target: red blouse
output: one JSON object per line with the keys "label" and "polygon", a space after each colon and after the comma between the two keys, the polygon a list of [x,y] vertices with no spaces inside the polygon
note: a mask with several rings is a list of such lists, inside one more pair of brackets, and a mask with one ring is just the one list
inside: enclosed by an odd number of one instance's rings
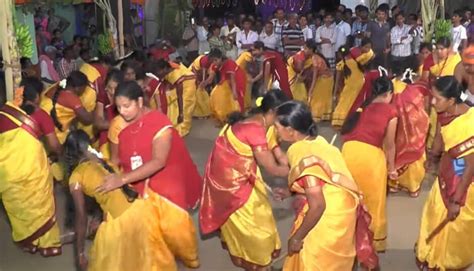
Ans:
{"label": "red blouse", "polygon": [[264,66],[267,62],[270,63],[270,71],[274,78],[273,79],[279,81],[281,89],[291,100],[292,96],[289,83],[288,71],[286,63],[281,54],[277,52],[271,51],[264,51],[264,62],[263,64]]}
{"label": "red blouse", "polygon": [[389,121],[397,117],[397,111],[395,107],[391,104],[379,103],[372,103],[364,109],[354,129],[350,133],[343,136],[344,142],[351,141],[358,141],[366,143],[374,146],[380,148],[382,148],[386,130],[388,125]]}
{"label": "red blouse", "polygon": [[[119,152],[120,164],[125,172],[129,172],[152,159],[152,143],[157,134],[166,129],[171,129],[172,133],[172,141],[166,164],[161,170],[152,175],[149,179],[149,188],[181,207],[187,209],[194,207],[200,197],[202,185],[202,180],[194,163],[185,145],[184,141],[173,127],[167,116],[158,111],[151,111],[145,115],[139,120],[131,124],[122,130],[119,135]],[[146,180],[142,180],[134,183],[133,186],[143,196]]]}
{"label": "red blouse", "polygon": [[241,111],[245,110],[244,109],[244,99],[247,81],[246,75],[244,71],[236,64],[236,62],[230,59],[226,59],[218,70],[221,76],[219,84],[223,84],[226,81],[230,81],[230,74],[234,74],[235,79],[236,83],[236,88],[238,96],[238,102],[240,106]]}
{"label": "red blouse", "polygon": [[232,131],[237,138],[242,142],[250,146],[254,150],[258,149],[267,151],[268,147],[265,128],[261,124],[254,122],[240,122],[235,124],[231,126]]}

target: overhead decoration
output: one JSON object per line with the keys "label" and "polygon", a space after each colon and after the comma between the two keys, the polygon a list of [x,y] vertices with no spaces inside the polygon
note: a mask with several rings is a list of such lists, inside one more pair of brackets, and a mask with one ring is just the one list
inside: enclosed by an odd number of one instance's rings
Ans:
{"label": "overhead decoration", "polygon": [[253,0],[256,6],[262,8],[269,8],[273,9],[278,8],[282,8],[287,12],[298,12],[296,13],[304,12],[308,11],[311,7],[311,1],[309,0]]}
{"label": "overhead decoration", "polygon": [[211,8],[228,7],[228,8],[232,7],[236,7],[238,4],[239,0],[192,0],[192,3],[194,7],[203,8]]}

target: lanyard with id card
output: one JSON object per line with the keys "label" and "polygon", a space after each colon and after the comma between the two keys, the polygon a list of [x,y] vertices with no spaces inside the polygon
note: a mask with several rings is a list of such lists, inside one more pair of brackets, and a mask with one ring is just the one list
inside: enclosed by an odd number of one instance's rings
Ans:
{"label": "lanyard with id card", "polygon": [[131,169],[134,170],[138,168],[143,165],[143,160],[141,156],[139,155],[134,155],[136,156],[131,156],[130,160],[131,164]]}

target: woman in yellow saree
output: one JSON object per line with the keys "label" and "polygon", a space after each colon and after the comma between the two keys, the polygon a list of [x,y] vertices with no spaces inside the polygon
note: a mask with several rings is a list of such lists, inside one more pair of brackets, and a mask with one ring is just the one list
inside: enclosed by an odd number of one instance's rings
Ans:
{"label": "woman in yellow saree", "polygon": [[207,234],[220,230],[220,235],[223,245],[228,251],[234,265],[247,270],[267,270],[273,259],[278,256],[281,245],[270,203],[268,199],[264,181],[260,172],[259,165],[264,167],[268,173],[278,176],[285,176],[289,173],[286,157],[277,145],[274,132],[272,128],[274,117],[274,109],[286,99],[285,94],[277,89],[267,92],[263,99],[258,99],[258,106],[249,117],[245,118],[237,112],[229,119],[229,123],[222,129],[207,163],[204,176],[204,186],[200,204],[199,217],[201,232]]}
{"label": "woman in yellow saree", "polygon": [[[433,54],[434,65],[429,68],[429,79],[432,84],[437,78],[444,76],[452,76],[458,63],[460,63],[462,60],[461,56],[457,53],[453,52],[452,47],[452,43],[449,37],[443,37],[437,40],[435,54]],[[427,144],[430,149],[434,140],[435,132],[436,134],[437,118],[436,111],[431,107],[430,116],[430,129]]]}
{"label": "woman in yellow saree", "polygon": [[308,81],[308,103],[311,109],[313,117],[316,121],[327,121],[331,119],[333,99],[333,92],[334,82],[333,73],[330,69],[330,66],[324,56],[317,52],[317,44],[312,40],[307,40],[304,49],[305,55],[311,57],[312,65],[310,70],[311,72],[311,76]]}
{"label": "woman in yellow saree", "polygon": [[463,102],[462,97],[462,88],[453,76],[447,76],[437,79],[432,90],[433,98],[432,103],[438,114],[440,127],[439,131],[444,145],[443,149],[435,150],[441,159],[438,180],[433,185],[423,210],[419,236],[416,248],[417,263],[420,270],[467,270],[474,262],[474,252],[473,248],[474,240],[474,143],[474,109]]}
{"label": "woman in yellow saree", "polygon": [[[115,171],[105,161],[98,157],[98,153],[90,147],[90,141],[86,133],[81,130],[70,132],[65,143],[65,152],[67,159],[70,190],[74,200],[76,217],[76,259],[82,270],[115,270],[119,271],[132,270],[156,270],[173,271],[177,270],[176,257],[187,266],[196,269],[199,265],[196,243],[196,235],[192,221],[187,212],[177,207],[169,201],[150,190],[147,191],[147,197],[137,199],[138,194],[125,185],[121,190],[114,190],[107,193],[100,193],[95,190],[103,183],[105,176]],[[85,233],[87,221],[87,215],[85,210],[84,195],[91,197],[98,203],[106,215],[98,229],[87,260],[85,252]]]}
{"label": "woman in yellow saree", "polygon": [[244,100],[245,108],[248,109],[251,107],[252,97],[252,90],[253,84],[261,78],[263,74],[259,76],[259,70],[257,66],[257,62],[254,59],[250,51],[246,51],[238,55],[240,56],[236,59],[236,63],[246,74],[247,82],[245,95]]}
{"label": "woman in yellow saree", "polygon": [[209,99],[209,95],[206,89],[207,82],[211,83],[215,76],[215,72],[210,69],[212,64],[207,55],[201,55],[194,60],[188,69],[193,72],[196,77],[196,83],[197,87],[196,94],[196,105],[193,116],[200,118],[206,118],[210,116]]}
{"label": "woman in yellow saree", "polygon": [[[335,90],[338,102],[334,111],[332,118],[332,125],[337,128],[342,126],[352,106],[364,84],[364,73],[360,66],[369,62],[374,56],[370,39],[367,38],[363,39],[360,47],[356,47],[349,49],[345,47],[341,47],[339,50],[342,56],[342,60],[336,65]],[[342,88],[342,80],[344,80]]]}
{"label": "woman in yellow saree", "polygon": [[[281,139],[292,144],[287,152],[289,163],[291,168],[288,180],[290,191],[305,197],[304,203],[300,207],[288,241],[288,254],[282,270],[290,271],[351,270],[354,264],[356,253],[356,227],[359,234],[370,235],[367,223],[363,233],[361,225],[366,221],[358,221],[359,203],[359,194],[357,186],[352,178],[340,152],[336,147],[332,146],[322,137],[317,135],[317,127],[313,120],[310,110],[304,105],[298,102],[289,102],[278,107],[276,127],[277,132]],[[371,252],[358,259],[365,264],[373,268],[377,266],[377,256],[368,237],[365,248]],[[288,190],[277,188],[273,191],[278,198],[289,195]],[[360,255],[360,248],[356,254]]]}
{"label": "woman in yellow saree", "polygon": [[183,66],[175,65],[171,66],[171,64],[164,60],[158,60],[154,71],[159,78],[170,85],[172,89],[175,89],[177,97],[178,114],[176,122],[177,123],[176,128],[180,136],[184,137],[190,132],[193,114],[196,104],[196,88],[195,75]]}
{"label": "woman in yellow saree", "polygon": [[429,126],[429,117],[426,111],[425,106],[429,92],[428,85],[422,81],[413,85],[412,80],[411,69],[404,70],[404,64],[400,62],[394,62],[392,66],[392,71],[396,76],[392,81],[394,88],[394,93],[392,101],[398,112],[398,122],[395,142],[396,146],[395,166],[399,176],[396,180],[389,180],[390,192],[395,193],[401,190],[407,191],[411,197],[418,197],[422,182],[424,179],[426,170],[424,166],[426,159],[426,142]]}
{"label": "woman in yellow saree", "polygon": [[387,175],[392,179],[397,179],[397,172],[395,166],[395,136],[398,118],[397,110],[391,102],[393,94],[393,85],[390,79],[385,75],[376,79],[373,84],[372,96],[367,99],[357,111],[351,114],[342,127],[341,131],[344,141],[342,149],[342,154],[353,177],[364,197],[364,201],[372,218],[371,229],[374,233],[374,242],[377,252],[383,252],[386,248],[387,229],[386,212]]}
{"label": "woman in yellow saree", "polygon": [[305,85],[305,81],[304,74],[305,70],[310,69],[312,65],[311,57],[306,55],[304,51],[300,51],[288,59],[288,74],[291,92],[294,100],[300,101],[306,103],[308,100],[308,91]]}
{"label": "woman in yellow saree", "polygon": [[235,111],[245,112],[245,107],[244,102],[247,80],[246,74],[233,60],[225,58],[222,52],[217,49],[212,49],[208,55],[212,62],[213,67],[219,75],[220,79],[216,86],[213,89],[210,96],[210,108],[213,116],[219,124],[224,124],[226,121],[229,114]]}
{"label": "woman in yellow saree", "polygon": [[53,190],[53,180],[49,168],[46,152],[40,140],[43,125],[12,103],[8,102],[0,110],[0,190],[0,195],[12,228],[12,236],[17,245],[25,251],[32,253],[40,252],[43,257],[61,255],[61,246],[59,234],[59,228],[56,222],[55,205]]}
{"label": "woman in yellow saree", "polygon": [[[96,106],[98,96],[104,91],[105,86],[104,82],[105,82],[108,71],[111,65],[111,60],[107,58],[103,58],[99,60],[89,63],[85,63],[81,66],[79,71],[86,75],[87,79],[89,83],[83,92],[80,96],[81,101],[85,109],[90,112],[94,111]],[[82,129],[88,133],[89,137],[95,141],[96,133],[94,126],[92,124],[78,123],[78,128]]]}
{"label": "woman in yellow saree", "polygon": [[56,127],[56,134],[60,142],[63,143],[72,126],[76,125],[76,121],[85,125],[90,125],[93,121],[93,115],[92,111],[88,111],[80,98],[85,91],[88,84],[87,77],[81,72],[77,71],[73,71],[65,81],[65,85],[60,86],[59,83],[46,90],[42,96],[40,105],[42,109],[49,113],[53,119]]}

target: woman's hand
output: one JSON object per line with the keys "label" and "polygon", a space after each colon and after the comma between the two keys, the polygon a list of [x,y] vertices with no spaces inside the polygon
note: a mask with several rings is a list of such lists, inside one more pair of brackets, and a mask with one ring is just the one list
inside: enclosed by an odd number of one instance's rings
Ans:
{"label": "woman's hand", "polygon": [[394,180],[398,179],[399,176],[397,171],[395,170],[391,170],[388,175],[388,176],[390,180]]}
{"label": "woman's hand", "polygon": [[291,237],[288,242],[288,256],[292,256],[294,254],[299,253],[299,252],[303,247],[303,240],[298,240],[293,238],[295,237]]}
{"label": "woman's hand", "polygon": [[77,260],[78,258],[78,263],[80,270],[86,271],[88,266],[88,261],[87,257],[86,257],[84,252],[82,252],[78,255]]}
{"label": "woman's hand", "polygon": [[460,205],[457,203],[453,201],[450,201],[447,208],[448,210],[448,218],[450,221],[454,221],[456,219],[460,212]]}
{"label": "woman's hand", "polygon": [[116,174],[109,174],[111,175],[107,175],[104,179],[105,181],[103,184],[96,188],[96,192],[103,193],[109,192],[118,188],[124,185],[125,184],[122,177]]}
{"label": "woman's hand", "polygon": [[276,187],[272,189],[273,195],[273,199],[277,201],[282,201],[287,198],[291,196],[291,193],[288,188],[278,187]]}

